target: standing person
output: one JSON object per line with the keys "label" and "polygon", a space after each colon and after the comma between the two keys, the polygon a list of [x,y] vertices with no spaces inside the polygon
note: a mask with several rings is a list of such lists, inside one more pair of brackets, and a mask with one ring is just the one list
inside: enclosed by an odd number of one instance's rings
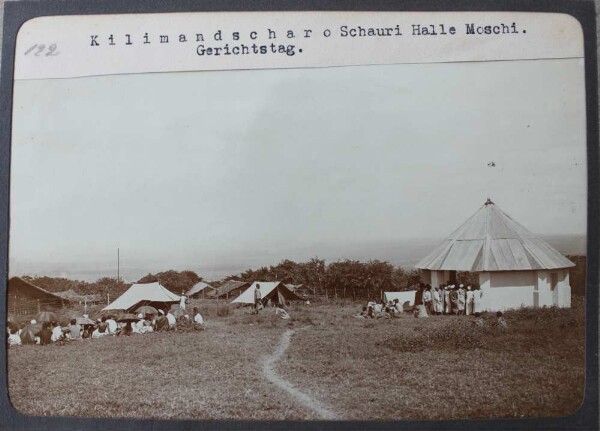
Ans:
{"label": "standing person", "polygon": [[451,313],[451,306],[450,293],[449,286],[445,285],[444,288],[443,294],[444,298],[444,311],[446,315],[450,315]]}
{"label": "standing person", "polygon": [[465,313],[466,299],[466,293],[464,289],[464,285],[460,284],[457,292],[458,294],[458,315],[464,315]]}
{"label": "standing person", "polygon": [[438,315],[443,313],[443,309],[442,296],[438,287],[437,286],[434,288],[433,295],[433,303],[434,313]]}
{"label": "standing person", "polygon": [[474,314],[478,317],[483,310],[483,305],[482,301],[483,293],[479,285],[473,293],[473,310]]}
{"label": "standing person", "polygon": [[466,315],[470,315],[473,314],[473,309],[474,293],[470,285],[467,286],[466,297]]}
{"label": "standing person", "polygon": [[454,285],[450,285],[450,289],[451,313],[455,315],[458,314],[458,294],[457,290]]}
{"label": "standing person", "polygon": [[440,297],[441,309],[441,313],[439,314],[445,314],[445,303],[444,288],[443,284],[440,284],[438,289]]}
{"label": "standing person", "polygon": [[420,283],[418,288],[415,294],[414,306],[417,307],[423,304],[423,296],[424,284],[422,283]]}
{"label": "standing person", "polygon": [[185,311],[186,305],[186,299],[185,292],[182,291],[180,299],[180,307],[182,311]]}
{"label": "standing person", "polygon": [[261,297],[260,286],[257,282],[254,293],[254,303],[255,311],[254,309],[255,314],[258,314],[259,312],[259,307],[261,304]]}
{"label": "standing person", "polygon": [[427,310],[430,315],[432,311],[431,304],[432,306],[432,295],[429,284],[424,287],[423,296],[423,303]]}

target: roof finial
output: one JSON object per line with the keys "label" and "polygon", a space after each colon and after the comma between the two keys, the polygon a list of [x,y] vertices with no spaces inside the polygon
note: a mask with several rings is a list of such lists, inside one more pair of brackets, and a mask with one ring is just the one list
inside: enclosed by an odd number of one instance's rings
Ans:
{"label": "roof finial", "polygon": [[487,200],[484,205],[486,206],[490,205],[494,205],[494,202],[489,198],[487,198]]}

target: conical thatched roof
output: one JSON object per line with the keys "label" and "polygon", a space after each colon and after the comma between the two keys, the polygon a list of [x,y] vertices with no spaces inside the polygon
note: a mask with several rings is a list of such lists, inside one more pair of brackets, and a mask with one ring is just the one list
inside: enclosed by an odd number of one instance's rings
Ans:
{"label": "conical thatched roof", "polygon": [[475,272],[486,271],[505,271],[554,269],[571,267],[575,265],[545,242],[537,237],[515,221],[489,200],[471,217],[448,237],[434,250],[416,265],[418,269],[469,271]]}

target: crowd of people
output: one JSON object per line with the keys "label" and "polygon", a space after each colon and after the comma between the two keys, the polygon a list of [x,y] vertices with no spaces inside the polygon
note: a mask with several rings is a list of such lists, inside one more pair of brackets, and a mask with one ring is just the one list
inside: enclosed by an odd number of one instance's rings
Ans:
{"label": "crowd of people", "polygon": [[40,324],[35,320],[31,320],[29,324],[18,325],[11,322],[7,325],[8,340],[8,346],[12,347],[27,344],[47,345],[57,343],[61,344],[88,339],[95,339],[107,336],[130,336],[136,334],[144,334],[177,329],[178,325],[188,326],[199,331],[204,328],[204,320],[198,308],[194,306],[192,315],[181,313],[178,320],[171,310],[165,310],[159,309],[157,315],[140,313],[136,316],[125,315],[120,318],[111,314],[102,316],[95,321],[91,320],[88,315],[83,315],[81,319],[72,318],[67,325],[62,327],[57,321],[44,321]]}
{"label": "crowd of people", "polygon": [[427,314],[438,315],[474,315],[478,316],[482,311],[482,304],[483,292],[478,286],[474,287],[470,285],[459,284],[458,286],[454,284],[444,284],[432,288],[430,285],[421,283],[415,294],[414,307],[424,306]]}
{"label": "crowd of people", "polygon": [[[480,317],[483,310],[482,304],[483,292],[478,286],[465,285],[445,284],[433,288],[427,284],[421,283],[415,294],[413,305],[407,310],[405,304],[401,304],[398,298],[387,302],[369,301],[355,317],[364,319],[373,318],[383,318],[387,319],[399,317],[403,312],[410,311],[417,318],[427,317],[431,315],[453,315],[457,316],[466,315],[473,315],[478,319],[474,322],[480,326],[483,322]],[[501,327],[508,326],[502,312],[498,311],[496,324]]]}

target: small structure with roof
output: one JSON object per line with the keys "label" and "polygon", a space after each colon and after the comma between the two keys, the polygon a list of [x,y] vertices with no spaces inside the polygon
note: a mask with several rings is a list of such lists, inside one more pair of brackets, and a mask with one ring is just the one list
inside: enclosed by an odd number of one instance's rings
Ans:
{"label": "small structure with roof", "polygon": [[212,293],[216,292],[217,289],[213,287],[204,281],[200,281],[190,288],[185,294],[190,298],[204,298],[208,296]]}
{"label": "small structure with roof", "polygon": [[28,315],[37,313],[43,310],[52,310],[59,309],[71,303],[69,299],[63,298],[56,294],[48,291],[34,284],[30,281],[24,278],[18,277],[13,277],[8,281],[7,298],[8,312],[14,316]]}
{"label": "small structure with roof", "polygon": [[216,291],[208,293],[207,296],[209,298],[221,298],[228,299],[233,297],[234,298],[240,295],[251,283],[242,281],[232,280],[228,280],[219,287]]}
{"label": "small structure with roof", "polygon": [[102,295],[96,294],[90,294],[86,295],[84,294],[80,294],[73,290],[71,289],[66,291],[56,292],[56,295],[71,302],[71,303],[75,303],[84,304],[84,303],[91,304],[99,303],[104,299]]}
{"label": "small structure with roof", "polygon": [[457,271],[475,272],[479,274],[479,284],[482,291],[483,309],[497,311],[524,306],[529,307],[555,306],[562,307],[571,307],[571,292],[568,269],[575,265],[544,241],[537,237],[514,220],[489,199],[480,209],[415,266],[422,271],[423,281],[435,287],[454,279]]}

